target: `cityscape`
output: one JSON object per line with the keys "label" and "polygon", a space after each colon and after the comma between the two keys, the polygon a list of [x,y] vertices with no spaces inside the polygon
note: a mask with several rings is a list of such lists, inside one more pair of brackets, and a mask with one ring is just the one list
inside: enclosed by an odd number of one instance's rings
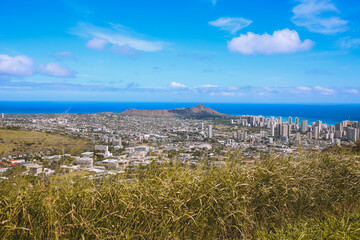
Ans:
{"label": "cityscape", "polygon": [[279,1],[215,0],[134,0],[128,1],[98,0],[3,0],[0,5],[0,239],[53,240],[91,239],[98,240],[293,240],[360,240],[360,0],[283,0]]}
{"label": "cityscape", "polygon": [[[61,174],[61,170],[68,171],[84,170],[92,172],[96,175],[125,173],[126,167],[145,166],[154,161],[162,162],[177,161],[188,164],[199,164],[205,155],[211,160],[213,165],[221,166],[232,152],[239,152],[245,157],[243,161],[251,165],[261,160],[261,155],[271,154],[295,154],[299,149],[311,151],[321,151],[329,147],[353,144],[359,140],[359,122],[346,120],[334,125],[323,124],[321,120],[309,123],[308,120],[290,117],[286,119],[279,117],[270,117],[245,115],[241,116],[230,116],[205,119],[153,116],[147,116],[127,115],[127,111],[123,113],[73,114],[39,114],[35,115],[17,114],[1,114],[1,127],[5,129],[19,129],[23,130],[67,135],[72,137],[88,139],[92,144],[88,151],[73,155],[69,152],[57,152],[52,150],[50,146],[43,145],[37,152],[21,152],[6,156],[2,153],[3,172],[11,168],[16,163],[22,163],[28,170],[27,174],[38,175],[44,172],[48,175]],[[70,157],[75,160],[65,166],[60,164]]]}

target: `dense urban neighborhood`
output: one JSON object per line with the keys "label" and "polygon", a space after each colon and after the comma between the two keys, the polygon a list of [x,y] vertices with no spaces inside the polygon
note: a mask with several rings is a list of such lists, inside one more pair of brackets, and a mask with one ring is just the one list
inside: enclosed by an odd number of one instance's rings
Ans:
{"label": "dense urban neighborhood", "polygon": [[[130,110],[123,113],[71,114],[1,114],[0,128],[14,131],[41,132],[53,135],[58,135],[89,142],[86,146],[78,149],[79,141],[73,141],[71,148],[65,148],[66,142],[60,141],[56,142],[57,148],[52,148],[44,144],[36,147],[31,151],[24,149],[13,148],[9,153],[0,149],[1,163],[0,173],[4,173],[16,165],[23,165],[25,174],[47,176],[78,171],[87,171],[93,177],[110,174],[119,174],[124,173],[126,169],[141,166],[145,166],[153,162],[159,163],[175,161],[190,165],[195,165],[205,162],[212,166],[220,166],[234,156],[242,156],[241,160],[242,164],[254,164],[270,154],[294,154],[300,151],[320,151],[329,146],[349,144],[357,141],[359,137],[359,121],[345,121],[332,125],[323,124],[321,120],[310,123],[306,120],[300,121],[298,117],[285,119],[272,117],[268,118],[261,116],[226,116],[213,111],[208,115],[203,112],[210,112],[202,104],[192,108],[190,112],[196,112],[196,118],[187,111],[186,116],[173,115],[159,111],[151,112],[151,109],[145,112]],[[3,141],[0,133],[0,145],[7,145]],[[34,143],[24,143],[30,145]]]}

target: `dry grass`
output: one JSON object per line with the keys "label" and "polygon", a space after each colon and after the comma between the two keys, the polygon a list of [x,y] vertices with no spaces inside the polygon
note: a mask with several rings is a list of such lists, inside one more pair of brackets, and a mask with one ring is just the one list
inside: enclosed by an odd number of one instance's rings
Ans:
{"label": "dry grass", "polygon": [[57,154],[61,154],[62,152],[75,154],[79,153],[88,149],[92,149],[93,145],[89,141],[81,139],[76,139],[65,136],[49,134],[40,132],[33,132],[18,130],[14,130],[0,129],[0,157],[2,157],[13,154],[18,154],[43,151],[49,150]]}
{"label": "dry grass", "polygon": [[[79,178],[72,182],[68,179],[61,182],[19,177],[4,181],[0,188],[0,237],[7,239],[245,239],[257,238],[266,239],[314,239],[327,239],[320,236],[348,236],[352,238],[360,238],[359,226],[360,174],[359,162],[352,155],[323,153],[318,155],[301,155],[291,158],[270,158],[253,167],[239,165],[233,161],[221,168],[200,167],[195,169],[184,166],[164,166],[152,165],[146,170],[137,169],[127,174],[95,181]],[[130,176],[136,180],[130,181],[125,180]],[[349,225],[350,220],[354,222]]]}

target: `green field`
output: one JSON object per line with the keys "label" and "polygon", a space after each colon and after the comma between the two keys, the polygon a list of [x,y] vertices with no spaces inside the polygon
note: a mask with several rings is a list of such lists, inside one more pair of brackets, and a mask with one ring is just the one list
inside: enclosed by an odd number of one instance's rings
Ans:
{"label": "green field", "polygon": [[146,169],[137,168],[126,174],[94,180],[75,175],[71,182],[71,174],[61,180],[45,178],[33,178],[29,176],[11,177],[0,184],[0,238],[5,239],[285,239],[360,239],[360,168],[357,148],[344,150],[337,148],[321,153],[305,153],[290,157],[269,157],[256,166],[240,165],[241,159],[232,159],[222,168],[210,168],[205,166],[191,167],[184,165],[151,165]]}
{"label": "green field", "polygon": [[16,130],[0,129],[0,157],[7,156],[11,154],[18,154],[34,152],[44,151],[48,150],[55,154],[60,154],[65,153],[74,154],[78,154],[84,151],[93,149],[93,145],[90,141],[82,139],[76,139],[71,137],[46,133],[29,131]]}

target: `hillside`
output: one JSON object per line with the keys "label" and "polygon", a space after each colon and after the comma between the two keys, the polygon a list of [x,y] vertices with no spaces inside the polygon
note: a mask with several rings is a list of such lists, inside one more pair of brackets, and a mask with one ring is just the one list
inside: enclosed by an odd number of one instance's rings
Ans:
{"label": "hillside", "polygon": [[0,157],[2,157],[14,154],[18,154],[34,152],[45,151],[49,150],[55,153],[62,153],[63,149],[67,153],[79,153],[87,149],[91,149],[92,145],[89,141],[81,139],[76,139],[65,136],[60,135],[56,135],[39,132],[35,132],[16,130],[0,129]]}
{"label": "hillside", "polygon": [[196,106],[188,108],[171,109],[167,110],[147,110],[129,109],[121,113],[125,115],[140,116],[162,117],[176,117],[197,118],[218,117],[224,117],[228,115],[224,114],[223,114],[216,111],[210,108],[206,107],[202,104]]}
{"label": "hillside", "polygon": [[69,175],[60,180],[56,178],[49,185],[49,178],[38,178],[15,176],[1,182],[0,193],[0,238],[5,239],[360,239],[360,179],[359,162],[353,155],[343,152],[338,154],[301,154],[288,157],[271,157],[253,166],[239,165],[242,159],[231,158],[228,163],[220,168],[209,168],[201,166],[191,168],[184,165],[151,165],[145,169],[127,169],[126,174],[100,179],[79,178]]}

